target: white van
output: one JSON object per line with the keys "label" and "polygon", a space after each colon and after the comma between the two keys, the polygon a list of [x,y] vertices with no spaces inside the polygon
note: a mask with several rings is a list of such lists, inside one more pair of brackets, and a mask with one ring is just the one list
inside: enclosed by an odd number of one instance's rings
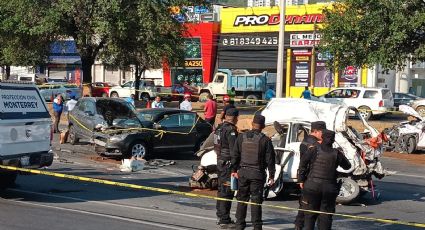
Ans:
{"label": "white van", "polygon": [[394,101],[392,93],[389,89],[381,88],[352,87],[347,87],[345,88],[337,88],[324,95],[319,97],[319,101],[337,104],[341,104],[350,107],[354,107],[359,110],[361,116],[367,120],[372,116],[384,115],[392,109],[394,105]]}
{"label": "white van", "polygon": [[[31,82],[7,81],[0,82],[0,165],[14,166],[26,168],[38,168],[51,165],[53,160],[53,154],[51,150],[52,133],[51,126],[51,118],[45,102],[41,96],[39,91],[35,84]],[[0,170],[0,188],[4,188],[14,183],[17,173],[15,172]]]}

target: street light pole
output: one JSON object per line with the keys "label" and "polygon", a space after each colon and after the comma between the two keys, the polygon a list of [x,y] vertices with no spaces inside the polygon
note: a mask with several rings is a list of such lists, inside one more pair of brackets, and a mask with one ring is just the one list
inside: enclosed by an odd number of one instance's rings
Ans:
{"label": "street light pole", "polygon": [[[277,66],[276,85],[276,97],[278,98],[282,98],[283,96],[284,71],[284,51],[285,53],[284,46],[285,22],[286,0],[280,0],[280,5],[279,3],[280,11],[280,16],[279,33],[278,54]],[[288,77],[290,76],[285,76]]]}

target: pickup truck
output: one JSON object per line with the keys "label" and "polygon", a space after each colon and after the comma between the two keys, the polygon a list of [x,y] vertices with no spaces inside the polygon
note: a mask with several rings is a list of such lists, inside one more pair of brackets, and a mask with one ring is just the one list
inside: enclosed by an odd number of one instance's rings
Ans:
{"label": "pickup truck", "polygon": [[[0,81],[0,165],[11,166],[26,168],[38,168],[52,165],[53,159],[53,154],[51,150],[52,132],[51,125],[52,121],[44,99],[35,84],[30,82],[8,81]],[[13,184],[17,176],[17,172],[0,170],[0,189],[7,188]]]}
{"label": "pickup truck", "polygon": [[246,99],[246,104],[250,104],[253,105],[258,104],[258,100],[264,99],[264,94],[266,90],[267,72],[265,72],[258,74],[250,74],[246,71],[235,71],[227,69],[218,69],[217,73],[215,74],[212,82],[205,87],[200,90],[200,101],[205,101],[209,93],[216,97],[220,97],[226,95],[234,95],[236,99]]}
{"label": "pickup truck", "polygon": [[[140,100],[142,100],[146,101],[151,99],[157,96],[157,93],[160,92],[160,87],[156,87],[154,83],[154,81],[148,80],[140,80],[140,85],[139,90]],[[114,98],[121,97],[129,97],[133,94],[135,95],[136,90],[135,89],[135,81],[128,81],[122,85],[118,86],[111,87],[109,90],[109,96]]]}

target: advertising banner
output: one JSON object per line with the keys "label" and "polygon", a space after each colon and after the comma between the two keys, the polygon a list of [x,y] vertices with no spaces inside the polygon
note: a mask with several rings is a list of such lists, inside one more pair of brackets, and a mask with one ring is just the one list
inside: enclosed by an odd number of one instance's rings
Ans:
{"label": "advertising banner", "polygon": [[361,69],[358,68],[354,66],[347,66],[344,71],[340,74],[339,79],[339,85],[340,87],[359,86],[361,85]]}

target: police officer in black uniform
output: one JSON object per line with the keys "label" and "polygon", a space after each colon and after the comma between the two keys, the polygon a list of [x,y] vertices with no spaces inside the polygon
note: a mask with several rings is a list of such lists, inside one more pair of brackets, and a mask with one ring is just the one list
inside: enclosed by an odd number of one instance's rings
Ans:
{"label": "police officer in black uniform", "polygon": [[[319,146],[321,141],[322,141],[322,131],[326,129],[326,123],[322,121],[311,122],[311,130],[310,135],[306,136],[300,146],[300,153],[301,157],[306,154],[307,150],[312,147],[315,146]],[[298,230],[303,229],[304,223],[304,213],[303,211],[299,211],[295,221],[295,229]],[[299,204],[299,208],[302,209],[306,209],[306,206],[301,202],[301,198],[300,197]],[[301,183],[300,185],[302,190],[302,188],[303,184]]]}
{"label": "police officer in black uniform", "polygon": [[[218,125],[214,133],[214,149],[217,154],[218,185],[218,191],[217,196],[220,198],[233,199],[234,193],[230,188],[230,182],[231,170],[230,166],[231,156],[238,133],[236,126],[239,114],[238,109],[232,108],[226,111],[225,117],[225,121]],[[217,200],[217,206],[216,204],[218,221],[217,223],[221,229],[235,228],[234,222],[230,218],[231,201],[225,201]]]}
{"label": "police officer in black uniform", "polygon": [[[324,129],[323,134],[322,143],[317,147],[313,147],[308,149],[306,154],[303,155],[300,162],[298,180],[304,183],[304,186],[302,198],[302,203],[305,204],[308,210],[312,210],[333,213],[335,212],[336,198],[339,192],[339,187],[337,184],[337,167],[340,166],[344,169],[348,169],[352,166],[343,153],[332,147],[335,140],[335,132]],[[331,229],[332,223],[332,215],[326,214],[320,214],[305,212],[305,217],[304,228],[307,230],[313,230],[318,217],[318,230],[326,230]]]}
{"label": "police officer in black uniform", "polygon": [[[266,180],[266,167],[269,172],[268,184],[271,185],[274,183],[275,167],[275,152],[271,140],[265,134],[261,133],[265,126],[265,117],[261,115],[255,115],[252,124],[252,130],[251,130],[239,135],[232,156],[232,163],[233,175],[238,177],[238,187],[237,201],[249,201],[260,204],[263,202],[263,191]],[[262,230],[262,207],[258,205],[251,205],[251,221],[255,230]],[[242,203],[238,203],[236,214],[236,229],[240,230],[245,229],[246,225],[245,221],[247,210],[247,205]]]}

